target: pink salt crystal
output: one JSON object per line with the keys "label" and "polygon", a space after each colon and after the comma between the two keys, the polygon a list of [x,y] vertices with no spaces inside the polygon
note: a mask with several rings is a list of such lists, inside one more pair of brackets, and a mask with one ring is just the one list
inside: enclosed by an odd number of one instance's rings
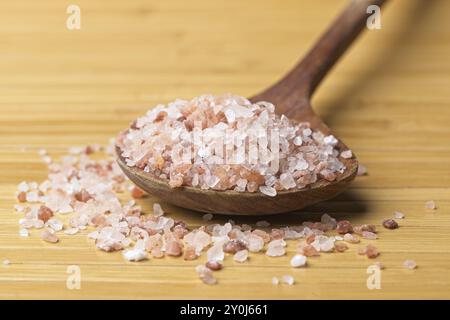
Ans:
{"label": "pink salt crystal", "polygon": [[426,209],[431,210],[436,210],[437,208],[437,207],[434,201],[432,200],[428,201],[427,201],[425,205]]}
{"label": "pink salt crystal", "polygon": [[336,228],[337,227],[337,223],[336,219],[332,218],[330,215],[326,214],[325,214],[321,216],[321,223],[326,225],[332,230]]}
{"label": "pink salt crystal", "polygon": [[157,216],[161,216],[164,215],[164,212],[162,208],[159,203],[154,203],[153,206],[153,215]]}
{"label": "pink salt crystal", "polygon": [[366,255],[367,250],[366,247],[360,247],[358,248],[357,249],[357,254],[360,255]]}
{"label": "pink salt crystal", "polygon": [[391,219],[387,219],[382,222],[383,227],[387,228],[388,229],[395,229],[399,227],[398,223],[395,220]]}
{"label": "pink salt crystal", "polygon": [[48,230],[44,230],[41,235],[42,240],[43,240],[50,243],[55,243],[59,242],[59,238],[54,234],[52,233]]}
{"label": "pink salt crystal", "polygon": [[316,249],[314,246],[307,244],[300,244],[297,248],[297,252],[300,254],[307,256],[305,257],[310,257],[319,256],[320,254]]}
{"label": "pink salt crystal", "polygon": [[346,150],[342,152],[340,153],[342,154],[340,154],[342,158],[347,159],[353,158],[352,157],[353,155],[351,150]]}
{"label": "pink salt crystal", "polygon": [[272,187],[266,186],[260,186],[259,188],[260,192],[266,195],[271,197],[275,197],[277,195],[277,191]]}
{"label": "pink salt crystal", "polygon": [[28,237],[29,235],[29,233],[27,229],[23,228],[22,227],[19,231],[19,235],[22,237]]}
{"label": "pink salt crystal", "polygon": [[359,162],[357,172],[357,176],[363,176],[368,174],[367,168],[363,165],[360,163]]}
{"label": "pink salt crystal", "polygon": [[182,255],[182,249],[181,245],[178,241],[174,240],[171,240],[166,243],[166,254],[170,256],[174,256],[176,257]]}
{"label": "pink salt crystal", "polygon": [[267,232],[264,231],[259,229],[256,229],[252,231],[252,234],[254,234],[262,238],[265,244],[271,241],[270,236]]}
{"label": "pink salt crystal", "polygon": [[266,254],[267,256],[276,257],[285,255],[286,252],[285,247],[286,243],[282,240],[272,240],[268,245],[268,249],[267,247]]}
{"label": "pink salt crystal", "polygon": [[366,231],[373,233],[376,233],[376,229],[375,225],[371,224],[362,224],[364,225],[355,226],[353,227],[353,231],[358,234],[362,235],[363,232]]}
{"label": "pink salt crystal", "polygon": [[259,236],[255,234],[250,234],[247,239],[248,243],[248,250],[251,252],[258,252],[262,250],[264,246],[264,239]]}
{"label": "pink salt crystal", "polygon": [[394,213],[394,218],[397,219],[404,219],[405,216],[402,212],[396,211]]}
{"label": "pink salt crystal", "polygon": [[24,203],[22,202],[26,202],[27,196],[26,192],[22,191],[23,192],[19,192],[17,196],[18,201]]}
{"label": "pink salt crystal", "polygon": [[415,261],[413,260],[405,260],[403,264],[404,267],[408,269],[416,269],[417,267],[417,265]]}
{"label": "pink salt crystal", "polygon": [[215,243],[207,252],[207,260],[210,261],[221,261],[225,258],[224,257],[223,245],[219,243]]}
{"label": "pink salt crystal", "polygon": [[145,194],[145,192],[143,190],[136,186],[134,186],[131,190],[131,196],[135,199],[142,198]]}
{"label": "pink salt crystal", "polygon": [[206,262],[205,266],[213,271],[217,271],[222,269],[223,267],[221,263],[217,261],[213,260],[214,261],[210,261]]}
{"label": "pink salt crystal", "polygon": [[360,241],[360,239],[356,236],[349,233],[346,233],[343,238],[344,238],[344,241],[351,243],[359,243]]}
{"label": "pink salt crystal", "polygon": [[342,220],[337,223],[337,229],[336,229],[338,233],[342,234],[351,233],[353,232],[353,228],[351,223],[350,222],[346,220]]}
{"label": "pink salt crystal", "polygon": [[74,228],[70,228],[64,231],[65,234],[70,235],[74,235],[78,233],[79,231],[79,229],[75,227]]}
{"label": "pink salt crystal", "polygon": [[247,246],[243,241],[239,240],[232,240],[227,242],[226,242],[223,247],[223,250],[225,253],[229,253],[234,254],[238,252],[239,251],[247,249]]}
{"label": "pink salt crystal", "polygon": [[213,285],[217,283],[217,280],[214,278],[212,270],[203,265],[198,265],[195,269],[199,277],[203,282],[204,283],[209,285]]}
{"label": "pink salt crystal", "polygon": [[6,266],[10,265],[11,264],[10,260],[6,259],[4,260],[3,261],[3,265]]}
{"label": "pink salt crystal", "polygon": [[244,249],[239,251],[234,254],[233,259],[234,261],[242,263],[246,261],[248,258],[248,250]]}
{"label": "pink salt crystal", "polygon": [[338,252],[346,252],[344,251],[348,250],[348,246],[344,243],[336,243],[335,246],[335,250]]}
{"label": "pink salt crystal", "polygon": [[366,254],[368,258],[373,259],[379,256],[379,252],[377,248],[374,246],[369,244],[369,245],[366,246],[365,254]]}
{"label": "pink salt crystal", "polygon": [[364,239],[374,240],[378,238],[377,234],[374,233],[369,231],[363,231],[361,235]]}
{"label": "pink salt crystal", "polygon": [[271,240],[284,239],[284,231],[281,229],[272,229],[270,233]]}
{"label": "pink salt crystal", "polygon": [[277,277],[273,277],[271,281],[272,284],[274,285],[278,285],[279,283],[279,279]]}
{"label": "pink salt crystal", "polygon": [[195,247],[191,246],[187,246],[185,249],[184,254],[184,260],[189,261],[194,260],[198,258],[198,256],[196,252]]}

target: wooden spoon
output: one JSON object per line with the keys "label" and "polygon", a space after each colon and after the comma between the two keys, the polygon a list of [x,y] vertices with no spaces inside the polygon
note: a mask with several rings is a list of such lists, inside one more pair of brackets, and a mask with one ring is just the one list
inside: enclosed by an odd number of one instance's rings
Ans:
{"label": "wooden spoon", "polygon": [[[345,173],[339,174],[335,181],[329,182],[322,179],[306,188],[281,191],[274,197],[270,197],[258,192],[253,193],[247,192],[203,190],[195,187],[189,187],[171,188],[166,181],[135,167],[130,167],[126,165],[117,147],[118,162],[123,171],[134,183],[147,192],[160,198],[165,201],[181,207],[198,211],[219,214],[250,215],[260,215],[282,213],[301,209],[309,205],[332,198],[344,190],[356,175],[358,166],[357,158],[341,159],[346,167]],[[365,26],[368,15],[366,11],[369,5],[376,5],[381,6],[385,0],[353,0],[350,4],[325,33],[299,64],[281,80],[266,90],[249,99],[255,102],[260,101],[268,101],[274,103],[278,114],[283,114],[291,119],[310,123],[313,130],[319,130],[326,134],[331,134],[330,128],[312,111],[310,100],[315,89],[328,71]],[[337,148],[341,151],[348,149],[340,139]]]}

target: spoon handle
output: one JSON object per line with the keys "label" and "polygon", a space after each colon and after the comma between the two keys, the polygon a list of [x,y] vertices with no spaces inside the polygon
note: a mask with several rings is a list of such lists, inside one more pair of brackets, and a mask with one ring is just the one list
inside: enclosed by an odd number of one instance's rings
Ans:
{"label": "spoon handle", "polygon": [[294,108],[310,108],[309,101],[316,88],[325,75],[358,35],[362,29],[366,26],[366,21],[369,16],[367,10],[370,5],[376,5],[380,7],[387,0],[353,0],[341,14],[331,25],[306,55],[285,77],[263,92],[252,98],[253,101],[262,100],[266,100],[275,103],[282,108],[279,112],[286,114],[291,114]]}

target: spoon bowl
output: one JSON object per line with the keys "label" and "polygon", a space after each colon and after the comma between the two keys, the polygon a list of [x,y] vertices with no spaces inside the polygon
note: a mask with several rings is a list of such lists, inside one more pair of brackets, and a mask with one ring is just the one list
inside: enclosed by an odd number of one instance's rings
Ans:
{"label": "spoon bowl", "polygon": [[[355,156],[349,159],[340,159],[346,167],[345,172],[337,174],[336,180],[332,181],[320,180],[304,188],[278,191],[276,197],[271,197],[259,192],[238,192],[231,190],[222,191],[208,190],[187,186],[175,188],[170,187],[167,180],[162,179],[135,167],[129,167],[122,156],[120,149],[116,146],[117,160],[119,165],[124,172],[135,184],[148,193],[156,196],[167,202],[178,206],[196,211],[218,214],[247,215],[268,215],[295,211],[318,202],[330,199],[346,189],[349,183],[355,178],[359,164]],[[350,4],[318,41],[298,65],[293,68],[286,76],[272,86],[250,99],[252,102],[263,101],[268,101],[274,104],[279,115],[283,114],[293,121],[309,122],[312,130],[320,131],[327,136],[332,133],[325,123],[312,110],[310,102],[313,93],[320,82],[329,70],[357,36],[366,24],[368,6],[373,5],[381,6],[385,0],[353,0]],[[349,149],[339,138],[336,148],[339,152]]]}

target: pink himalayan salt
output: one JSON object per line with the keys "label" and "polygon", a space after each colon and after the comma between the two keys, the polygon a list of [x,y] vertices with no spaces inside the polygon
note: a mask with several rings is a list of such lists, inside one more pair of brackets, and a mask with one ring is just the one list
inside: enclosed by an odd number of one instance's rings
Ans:
{"label": "pink himalayan salt", "polygon": [[417,267],[417,265],[415,261],[413,260],[405,260],[403,264],[404,267],[408,269],[416,269]]}
{"label": "pink himalayan salt", "polygon": [[368,258],[373,259],[379,256],[379,252],[377,248],[374,246],[369,244],[369,245],[366,246],[365,253],[366,254]]}
{"label": "pink himalayan salt", "polygon": [[362,238],[370,240],[374,240],[378,238],[377,234],[374,233],[369,231],[363,231],[361,235],[362,237]]}
{"label": "pink himalayan salt", "polygon": [[251,234],[247,237],[248,243],[248,250],[251,252],[259,252],[263,249],[264,245],[264,241],[263,238],[255,234]]}
{"label": "pink himalayan salt", "polygon": [[279,279],[276,277],[272,277],[271,281],[272,285],[278,285],[279,283]]}
{"label": "pink himalayan salt", "polygon": [[360,235],[362,235],[363,232],[366,231],[373,233],[376,233],[376,226],[372,224],[362,224],[364,225],[355,226],[353,227],[353,231],[356,233]]}
{"label": "pink himalayan salt", "polygon": [[227,242],[226,242],[223,247],[223,251],[226,253],[236,254],[238,251],[245,250],[247,249],[247,245],[241,240],[232,240]]}
{"label": "pink himalayan salt", "polygon": [[337,223],[337,232],[341,234],[351,233],[353,232],[353,228],[351,223],[350,222],[346,220],[342,220]]}
{"label": "pink himalayan salt", "polygon": [[342,151],[340,155],[341,157],[345,159],[349,159],[352,158],[353,155],[351,150],[344,150],[346,151]]}
{"label": "pink himalayan salt", "polygon": [[220,262],[213,260],[214,261],[209,261],[205,263],[205,266],[213,271],[217,271],[222,269],[223,267],[223,266]]}
{"label": "pink himalayan salt", "polygon": [[44,223],[48,221],[53,215],[53,211],[49,208],[45,206],[40,206],[39,210],[38,211],[38,219],[43,221]]}
{"label": "pink himalayan salt", "polygon": [[382,222],[383,227],[384,227],[388,229],[397,229],[399,226],[397,222],[395,220],[391,219],[387,219]]}
{"label": "pink himalayan salt", "polygon": [[[326,136],[319,132],[310,130],[308,123],[294,123],[284,116],[276,116],[274,104],[266,102],[252,103],[244,97],[229,95],[216,96],[204,95],[190,100],[177,100],[165,106],[159,105],[148,111],[146,115],[135,120],[130,128],[120,134],[116,142],[127,164],[131,167],[135,166],[168,182],[171,187],[192,186],[204,189],[245,191],[254,192],[259,191],[269,196],[275,196],[278,190],[297,188],[302,188],[321,179],[333,181],[346,170],[344,164],[339,161],[336,147],[338,140],[332,136]],[[246,145],[252,140],[261,142],[256,144],[258,153],[252,153],[253,145]],[[225,143],[225,152],[218,152],[216,148],[219,143]],[[270,139],[276,134],[278,138],[278,145],[272,145]],[[265,154],[274,156],[273,161],[269,157],[261,158]],[[272,164],[279,161],[276,167]],[[247,167],[251,162],[252,168]]]}
{"label": "pink himalayan salt", "polygon": [[187,246],[184,251],[184,260],[189,261],[194,260],[198,258],[198,256],[196,252],[195,247],[191,246]]}
{"label": "pink himalayan salt", "polygon": [[59,238],[54,234],[48,230],[44,230],[41,235],[42,240],[43,240],[50,243],[55,243],[59,242]]}
{"label": "pink himalayan salt", "polygon": [[404,219],[405,217],[405,216],[402,212],[396,211],[394,213],[394,218],[397,219]]}
{"label": "pink himalayan salt", "polygon": [[360,163],[359,162],[357,172],[357,176],[363,176],[368,175],[368,172],[366,167]]}
{"label": "pink himalayan salt", "polygon": [[160,204],[158,203],[154,203],[153,206],[153,215],[157,216],[158,217],[164,215],[164,212]]}
{"label": "pink himalayan salt", "polygon": [[311,245],[307,244],[303,244],[301,243],[297,248],[297,252],[307,257],[321,256],[318,250],[314,247]]}
{"label": "pink himalayan salt", "polygon": [[348,246],[344,243],[335,243],[335,250],[338,252],[346,252],[344,251],[348,250]]}
{"label": "pink himalayan salt", "polygon": [[209,285],[213,285],[217,283],[217,281],[214,277],[212,270],[203,265],[198,265],[195,269],[199,277],[203,282],[204,283]]}
{"label": "pink himalayan salt", "polygon": [[295,281],[293,277],[289,275],[286,275],[282,276],[282,279],[283,283],[287,284],[288,285],[293,285]]}
{"label": "pink himalayan salt", "polygon": [[274,240],[270,242],[269,241],[268,247],[266,251],[266,254],[267,256],[276,257],[285,255],[286,251],[285,249],[286,243],[285,244],[284,240]]}
{"label": "pink himalayan salt", "polygon": [[234,254],[233,259],[234,261],[242,263],[246,261],[247,261],[249,253],[248,250],[244,249],[239,251]]}
{"label": "pink himalayan salt", "polygon": [[4,262],[2,262],[4,266],[7,266],[11,264],[10,260],[6,259],[4,260],[2,261]]}
{"label": "pink himalayan salt", "polygon": [[140,261],[148,259],[148,255],[146,251],[141,249],[137,249],[133,248],[135,249],[131,249],[123,251],[123,256],[126,260],[131,261]]}
{"label": "pink himalayan salt", "polygon": [[437,207],[434,201],[432,200],[428,201],[425,204],[426,209],[431,210],[436,210],[437,208]]}
{"label": "pink himalayan salt", "polygon": [[343,238],[344,240],[345,241],[351,243],[359,243],[360,241],[360,239],[355,235],[349,234],[351,233],[346,233]]}
{"label": "pink himalayan salt", "polygon": [[144,191],[138,187],[137,186],[133,186],[131,190],[131,196],[136,199],[141,198],[145,195],[145,191]]}

